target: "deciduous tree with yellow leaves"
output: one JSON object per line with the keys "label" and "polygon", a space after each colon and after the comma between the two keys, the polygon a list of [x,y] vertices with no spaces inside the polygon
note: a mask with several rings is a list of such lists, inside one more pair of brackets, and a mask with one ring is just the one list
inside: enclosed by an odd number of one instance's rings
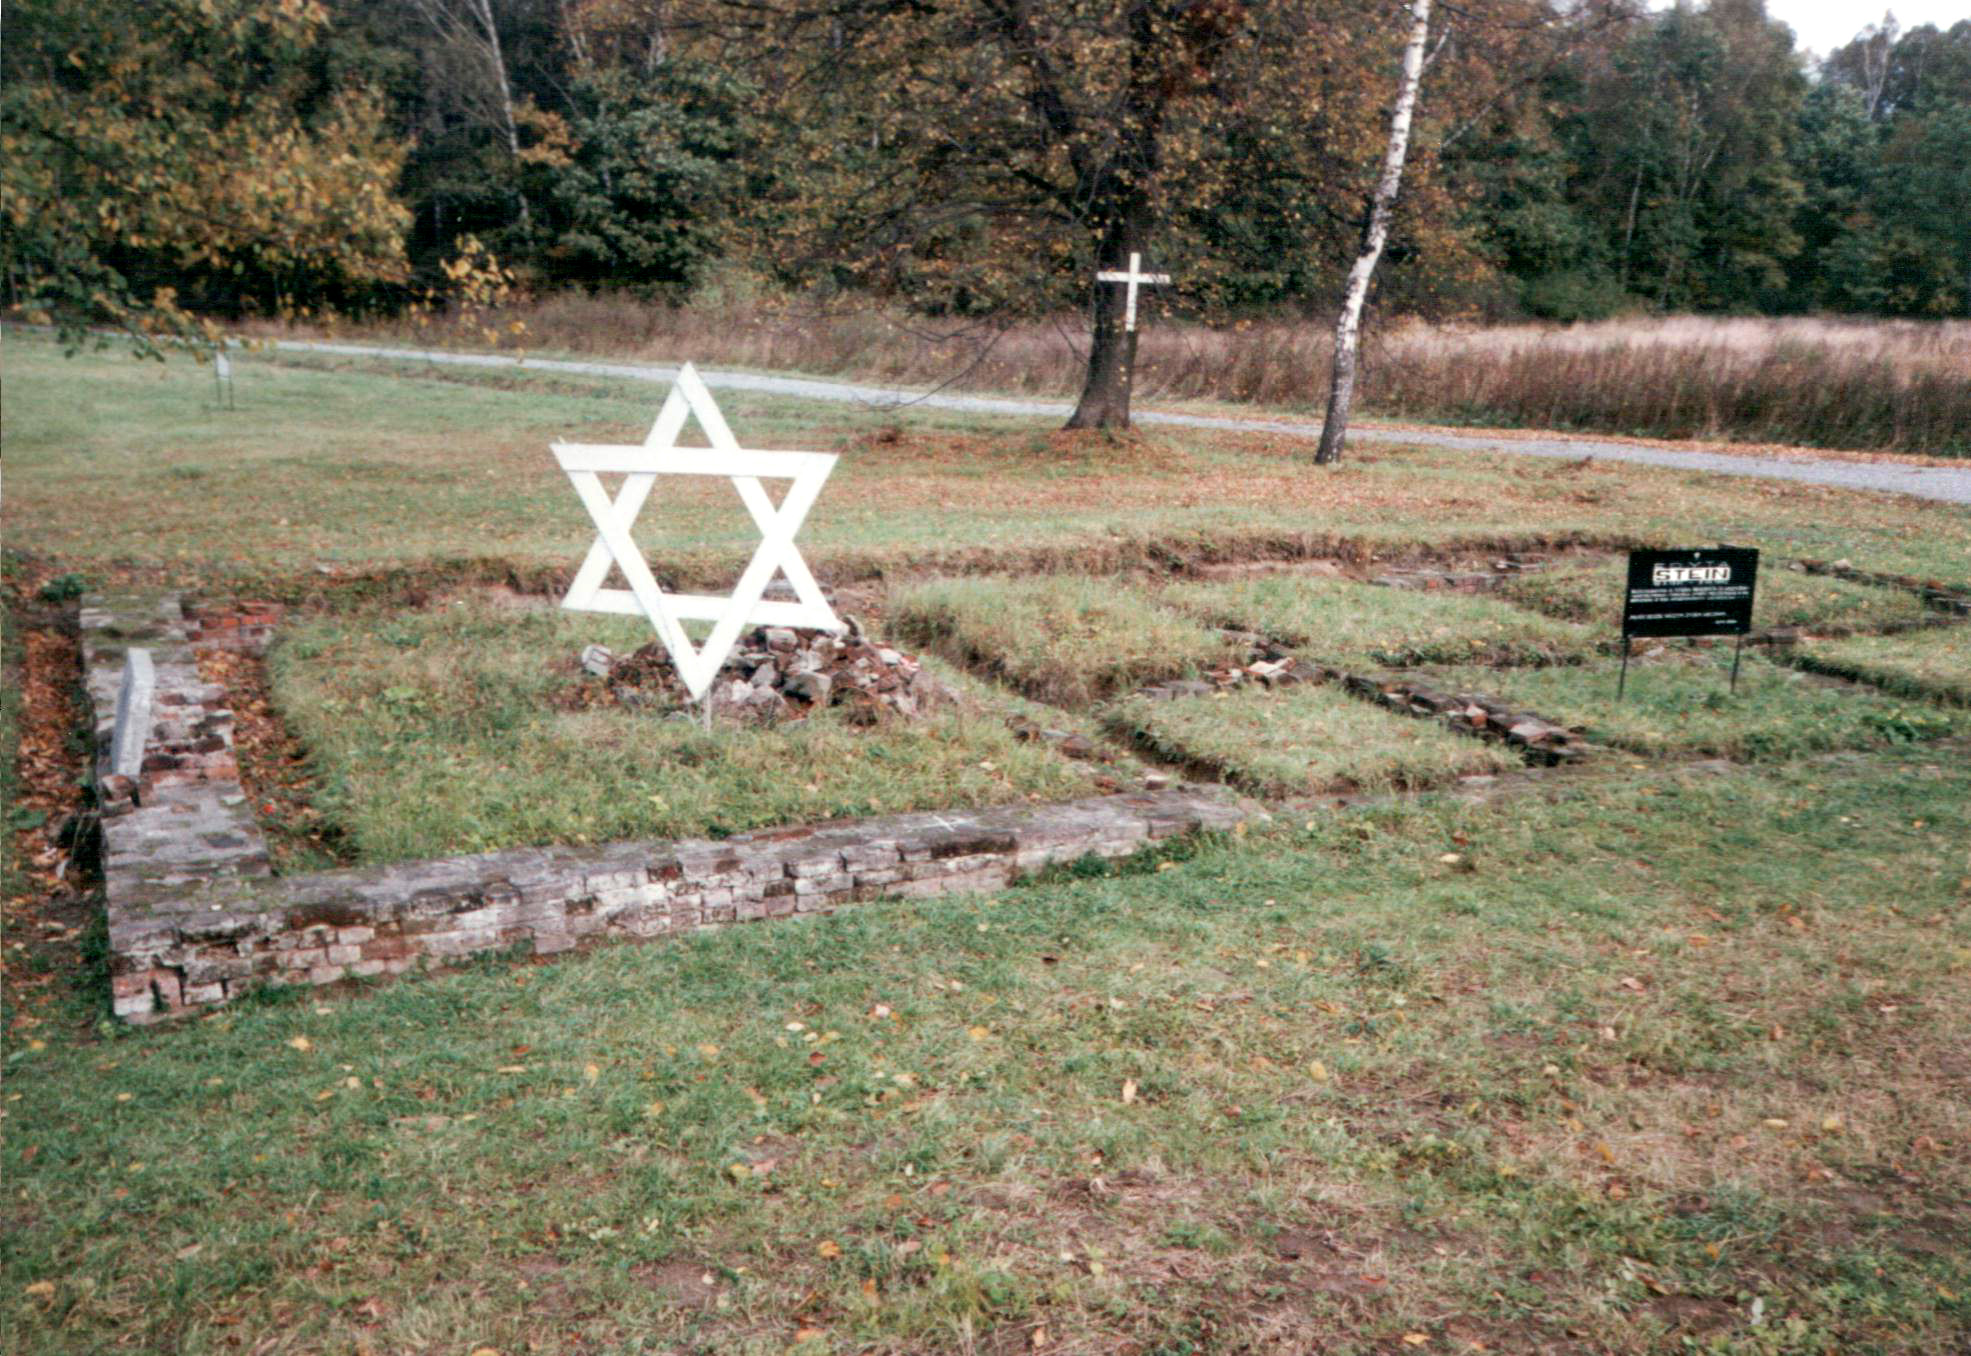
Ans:
{"label": "deciduous tree with yellow leaves", "polygon": [[213,318],[247,307],[275,310],[360,301],[375,288],[403,282],[406,214],[392,194],[403,151],[385,128],[379,103],[360,88],[330,88],[317,59],[329,24],[326,10],[311,0],[163,0],[116,6],[61,0],[18,0],[7,8],[7,38],[0,66],[0,260],[8,304],[30,318],[57,323],[73,341],[95,326],[120,326],[153,353],[158,340],[209,341]]}

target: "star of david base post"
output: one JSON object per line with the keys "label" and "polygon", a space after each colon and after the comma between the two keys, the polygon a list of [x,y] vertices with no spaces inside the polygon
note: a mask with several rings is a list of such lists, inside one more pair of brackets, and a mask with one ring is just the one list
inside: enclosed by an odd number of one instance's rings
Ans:
{"label": "star of david base post", "polygon": [[[693,366],[684,365],[648,436],[641,445],[553,444],[552,450],[594,523],[598,534],[563,600],[563,609],[646,616],[710,727],[712,683],[747,624],[844,631],[793,541],[838,459],[834,454],[742,449]],[[762,538],[731,594],[723,596],[665,592],[653,575],[629,531],[662,475],[729,477]],[[680,448],[675,441],[694,415],[712,447]],[[785,578],[795,594],[796,602],[766,601],[762,595],[777,573]],[[702,646],[693,646],[681,623],[687,620],[711,621],[714,629]],[[777,509],[760,480],[785,479],[793,481]],[[624,477],[612,499],[601,481],[605,473]],[[629,587],[604,588],[613,566]]]}

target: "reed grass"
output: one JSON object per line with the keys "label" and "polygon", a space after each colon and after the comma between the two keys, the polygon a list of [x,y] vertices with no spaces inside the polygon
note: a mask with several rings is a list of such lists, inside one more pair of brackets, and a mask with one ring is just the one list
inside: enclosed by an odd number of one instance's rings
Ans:
{"label": "reed grass", "polygon": [[[1387,324],[1367,343],[1358,397],[1360,413],[1393,418],[1687,439],[1743,441],[1948,456],[1971,455],[1971,323],[1794,318],[1734,319],[1677,316],[1621,319],[1575,326]],[[568,292],[539,299],[501,314],[493,330],[507,332],[519,321],[527,347],[670,360],[688,356],[699,361],[1063,397],[1078,391],[1086,354],[1086,325],[1078,315],[1017,324],[936,322],[868,305],[799,303],[744,296],[669,307],[621,295]],[[1282,316],[1213,325],[1162,318],[1143,329],[1138,356],[1138,397],[1147,400],[1212,400],[1314,410],[1324,402],[1331,347],[1326,318]],[[405,319],[369,328],[384,337],[430,342],[444,333]]]}

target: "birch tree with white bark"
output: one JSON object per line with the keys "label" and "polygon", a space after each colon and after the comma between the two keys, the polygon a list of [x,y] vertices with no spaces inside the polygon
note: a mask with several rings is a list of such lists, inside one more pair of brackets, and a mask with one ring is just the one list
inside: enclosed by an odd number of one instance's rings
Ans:
{"label": "birch tree with white bark", "polygon": [[1376,266],[1386,245],[1394,203],[1399,193],[1415,107],[1425,63],[1432,0],[1412,0],[1406,8],[1410,18],[1410,32],[1402,55],[1401,75],[1391,119],[1389,139],[1357,257],[1352,265],[1335,329],[1329,400],[1315,460],[1319,465],[1339,462],[1354,399],[1362,313]]}

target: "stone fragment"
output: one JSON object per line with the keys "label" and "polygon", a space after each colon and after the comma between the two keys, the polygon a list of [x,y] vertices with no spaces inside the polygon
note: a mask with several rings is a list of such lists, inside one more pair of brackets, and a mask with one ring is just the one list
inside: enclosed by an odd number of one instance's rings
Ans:
{"label": "stone fragment", "polygon": [[787,695],[806,700],[818,707],[827,705],[833,686],[832,680],[825,674],[815,670],[806,670],[790,676],[784,685]]}
{"label": "stone fragment", "polygon": [[132,648],[126,652],[122,678],[118,692],[111,748],[110,771],[116,775],[133,778],[141,776],[153,722],[153,706],[157,683],[152,654],[148,648]]}
{"label": "stone fragment", "polygon": [[594,677],[608,678],[615,667],[616,657],[608,647],[598,644],[590,644],[583,649],[580,656],[580,662],[583,669]]}

